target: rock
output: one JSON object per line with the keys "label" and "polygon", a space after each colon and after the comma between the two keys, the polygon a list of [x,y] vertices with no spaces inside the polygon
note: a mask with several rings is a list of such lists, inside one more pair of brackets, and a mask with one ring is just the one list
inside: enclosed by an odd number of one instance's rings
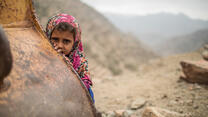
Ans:
{"label": "rock", "polygon": [[101,117],[107,117],[107,116],[104,112],[103,114],[102,112]]}
{"label": "rock", "polygon": [[127,110],[123,113],[123,117],[131,117],[134,112],[131,110]]}
{"label": "rock", "polygon": [[123,113],[124,115],[125,110],[116,110],[115,112],[114,110],[115,116],[116,117],[123,117]]}
{"label": "rock", "polygon": [[189,117],[189,116],[175,112],[164,109],[159,108],[155,107],[147,107],[144,111],[142,115],[142,117]]}
{"label": "rock", "polygon": [[176,105],[177,103],[177,101],[173,100],[169,101],[170,102],[166,105],[169,107],[172,107]]}
{"label": "rock", "polygon": [[132,103],[130,108],[133,110],[136,110],[141,108],[144,107],[147,102],[144,98],[139,98]]}
{"label": "rock", "polygon": [[129,110],[115,110],[114,113],[115,114],[114,117],[131,117],[134,112],[135,111]]}
{"label": "rock", "polygon": [[167,94],[165,94],[160,98],[163,99],[168,98]]}
{"label": "rock", "polygon": [[96,117],[103,117],[101,112],[97,111],[96,113]]}
{"label": "rock", "polygon": [[196,84],[194,84],[194,89],[201,89],[202,87],[200,85]]}
{"label": "rock", "polygon": [[112,111],[108,111],[110,112],[105,113],[105,117],[116,117],[116,114]]}
{"label": "rock", "polygon": [[136,110],[130,117],[134,116],[139,117],[141,117],[144,109],[138,109],[140,110]]}
{"label": "rock", "polygon": [[180,108],[179,113],[183,114],[181,113],[184,113],[182,108],[181,110]]}
{"label": "rock", "polygon": [[208,84],[208,62],[203,60],[197,62],[189,61],[183,61],[180,63],[183,69],[182,70],[184,74],[185,75],[180,77],[180,78],[192,83],[195,83]]}
{"label": "rock", "polygon": [[204,47],[205,50],[208,50],[208,44],[205,44]]}
{"label": "rock", "polygon": [[194,109],[198,109],[200,107],[198,105],[194,105]]}
{"label": "rock", "polygon": [[201,53],[203,54],[201,54],[204,60],[208,60],[208,50],[206,50]]}
{"label": "rock", "polygon": [[193,106],[194,101],[192,100],[187,100],[186,103],[188,106]]}

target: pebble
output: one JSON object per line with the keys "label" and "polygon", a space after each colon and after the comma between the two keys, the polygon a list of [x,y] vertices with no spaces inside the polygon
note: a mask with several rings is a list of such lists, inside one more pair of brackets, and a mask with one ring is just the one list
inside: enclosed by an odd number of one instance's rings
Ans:
{"label": "pebble", "polygon": [[194,89],[201,89],[201,86],[198,84],[194,84]]}
{"label": "pebble", "polygon": [[144,107],[147,102],[144,98],[139,98],[132,103],[130,108],[133,110],[136,110],[141,108]]}
{"label": "pebble", "polygon": [[115,117],[116,114],[112,111],[110,111],[106,113],[105,116],[106,117]]}
{"label": "pebble", "polygon": [[115,116],[116,117],[123,117],[123,113],[124,115],[125,110],[116,110],[115,112],[114,110]]}
{"label": "pebble", "polygon": [[131,117],[131,116],[134,112],[131,110],[127,110],[123,113],[123,117]]}
{"label": "pebble", "polygon": [[192,106],[194,102],[193,100],[187,100],[186,102],[188,106]]}
{"label": "pebble", "polygon": [[198,109],[199,107],[200,106],[194,105],[194,109]]}
{"label": "pebble", "polygon": [[180,114],[184,113],[182,109],[178,111],[180,112],[178,113],[182,113]]}
{"label": "pebble", "polygon": [[167,94],[164,94],[161,99],[163,99],[168,98]]}

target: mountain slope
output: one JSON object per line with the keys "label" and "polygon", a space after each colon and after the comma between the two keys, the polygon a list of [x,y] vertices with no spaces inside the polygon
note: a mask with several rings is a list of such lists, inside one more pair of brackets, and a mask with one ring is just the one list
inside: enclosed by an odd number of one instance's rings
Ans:
{"label": "mountain slope", "polygon": [[208,29],[203,29],[205,30],[200,30],[195,32],[188,35],[180,36],[167,40],[159,45],[158,46],[156,51],[159,52],[163,51],[162,52],[161,54],[164,55],[176,54],[181,53],[185,53],[195,51],[201,48],[204,44],[208,43]]}

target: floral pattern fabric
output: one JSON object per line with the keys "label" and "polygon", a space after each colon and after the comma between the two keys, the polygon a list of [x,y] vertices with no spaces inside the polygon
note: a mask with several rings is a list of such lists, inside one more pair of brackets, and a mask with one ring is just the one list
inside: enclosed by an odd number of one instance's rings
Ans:
{"label": "floral pattern fabric", "polygon": [[56,26],[61,22],[66,22],[74,27],[76,32],[75,34],[74,44],[72,49],[69,55],[66,55],[67,59],[67,60],[71,61],[68,63],[70,63],[78,74],[81,79],[89,91],[90,87],[91,85],[92,87],[92,81],[91,83],[90,75],[88,69],[88,62],[84,54],[83,47],[81,39],[81,29],[79,25],[76,21],[76,20],[73,16],[66,14],[57,14],[49,19],[46,28],[46,34],[49,39],[50,39],[53,31]]}

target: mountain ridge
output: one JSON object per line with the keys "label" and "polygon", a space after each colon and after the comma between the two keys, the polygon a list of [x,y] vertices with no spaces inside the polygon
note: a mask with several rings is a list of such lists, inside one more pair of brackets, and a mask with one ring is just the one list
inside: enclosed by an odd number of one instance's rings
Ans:
{"label": "mountain ridge", "polygon": [[197,19],[193,19],[181,13],[177,14],[165,13],[161,12],[163,13],[151,14],[143,16],[137,15],[127,15],[113,14],[105,13],[104,15],[114,24],[120,29],[125,32],[128,31],[132,32],[133,33],[138,36],[141,34],[149,33],[153,33],[160,34],[166,36],[174,36],[188,34],[196,31],[202,29],[208,28],[208,21]]}
{"label": "mountain ridge", "polygon": [[208,43],[208,28],[206,29],[204,29],[196,31],[196,32],[181,36],[177,36],[169,39],[159,44],[156,48],[157,48],[156,51],[159,52],[164,51],[160,54],[164,56],[166,56],[172,54],[177,54],[186,53],[199,50],[199,49],[203,47],[203,45]]}

